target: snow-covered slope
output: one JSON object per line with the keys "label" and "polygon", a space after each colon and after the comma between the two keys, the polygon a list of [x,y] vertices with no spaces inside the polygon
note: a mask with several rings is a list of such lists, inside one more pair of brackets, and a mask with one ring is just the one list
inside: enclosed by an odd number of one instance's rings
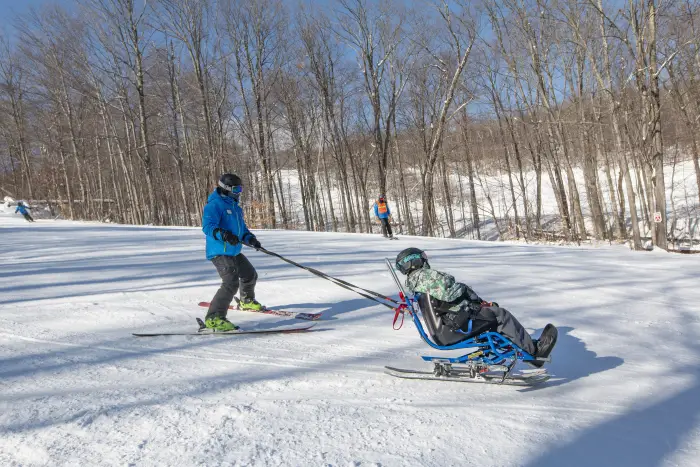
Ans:
{"label": "snow-covered slope", "polygon": [[[382,373],[384,364],[420,367],[419,354],[432,354],[408,322],[399,332],[391,329],[391,311],[273,258],[248,251],[259,272],[258,298],[266,304],[301,311],[324,311],[316,333],[270,336],[133,338],[133,331],[194,329],[194,317],[205,314],[196,302],[210,299],[219,284],[213,266],[204,259],[202,234],[196,229],[138,227],[43,221],[31,225],[18,218],[0,217],[0,465],[329,465],[618,466],[697,465],[700,443],[700,260],[691,256],[631,252],[622,247],[576,248],[516,245],[404,237],[393,243],[374,236],[273,231],[257,232],[266,248],[378,292],[395,293],[382,259],[410,245],[427,249],[434,267],[447,270],[473,286],[485,298],[500,302],[536,334],[550,321],[561,329],[550,370],[557,377],[537,389],[395,379]],[[230,318],[242,326],[268,326],[295,321],[232,311]]]}
{"label": "snow-covered slope", "polygon": [[[700,238],[700,226],[697,183],[692,160],[687,160],[674,165],[666,165],[664,170],[666,187],[668,224],[669,234],[674,239]],[[475,189],[481,224],[480,231],[482,239],[495,240],[501,238],[494,222],[494,217],[500,223],[505,238],[515,238],[514,232],[506,233],[508,226],[505,218],[512,218],[513,212],[508,175],[500,172],[495,174],[490,171],[478,171],[475,181]],[[471,222],[467,174],[450,174],[451,191],[454,198],[452,202],[452,213],[458,238],[476,239],[476,231]],[[551,182],[545,171],[542,177],[542,221],[545,231],[555,231],[560,229],[560,217],[557,202]],[[298,225],[303,225],[303,215],[297,170],[282,170],[286,198],[293,200],[290,212]],[[522,190],[514,177],[517,207],[521,221],[525,213],[525,198],[528,204],[529,215],[534,217],[536,208],[536,175],[534,171],[525,171],[524,178],[526,197],[522,197]],[[420,174],[417,169],[405,168],[403,173],[407,178],[407,189],[413,218],[420,221],[422,213]],[[585,188],[585,180],[582,169],[575,168],[573,172],[580,194],[582,209],[589,233],[594,231]],[[604,170],[600,169],[597,173],[604,201],[603,210],[609,227],[614,223],[610,190]],[[436,233],[440,236],[449,236],[445,204],[442,188],[436,189],[436,216],[441,226]],[[398,183],[390,183],[388,195],[394,220],[398,222],[403,206],[398,201]],[[651,235],[642,218],[642,205],[638,204],[641,231],[643,236]],[[337,210],[342,204],[339,190],[331,189],[332,197]],[[612,170],[612,179],[615,184],[620,171]],[[373,198],[367,207],[373,218]],[[568,177],[563,173],[563,184],[568,187]],[[627,211],[627,223],[631,233],[631,221]],[[372,198],[378,195],[373,187],[370,191]],[[395,229],[401,234],[404,227],[396,225]],[[398,174],[392,174],[389,179],[398,180]],[[320,202],[325,206],[326,190]],[[636,180],[636,172],[631,169],[632,178]],[[373,225],[374,230],[379,233],[379,226]]]}

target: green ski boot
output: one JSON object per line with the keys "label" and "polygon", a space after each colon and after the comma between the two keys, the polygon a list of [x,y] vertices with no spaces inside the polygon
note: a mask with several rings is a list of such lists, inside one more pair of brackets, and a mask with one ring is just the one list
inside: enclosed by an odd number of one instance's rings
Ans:
{"label": "green ski boot", "polygon": [[214,317],[206,320],[205,323],[206,328],[210,329],[216,332],[220,332],[231,331],[239,329],[239,327],[229,321],[225,318]]}
{"label": "green ski boot", "polygon": [[253,299],[241,299],[239,303],[240,310],[260,311],[264,309],[264,308],[260,303]]}

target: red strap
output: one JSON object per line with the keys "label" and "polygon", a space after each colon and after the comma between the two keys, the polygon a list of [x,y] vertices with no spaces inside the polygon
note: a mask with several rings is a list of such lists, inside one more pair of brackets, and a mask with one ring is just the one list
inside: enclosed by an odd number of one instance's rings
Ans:
{"label": "red strap", "polygon": [[[392,326],[394,330],[398,330],[402,327],[404,320],[404,315],[402,307],[406,306],[402,304],[399,307],[395,308],[395,315],[394,317]],[[401,319],[400,323],[397,328],[396,324],[398,320],[399,315],[401,315]]]}
{"label": "red strap", "polygon": [[[406,312],[411,313],[410,310],[405,303],[401,304],[395,308],[395,314],[392,326],[394,330],[398,330],[402,327],[404,320],[404,313]],[[401,320],[397,328],[396,324],[400,314],[401,316]]]}
{"label": "red strap", "polygon": [[[402,327],[404,320],[404,313],[407,312],[411,315],[411,309],[407,306],[406,302],[406,298],[404,294],[399,290],[399,296],[402,302],[397,306],[399,307],[394,308],[395,312],[395,316],[394,317],[392,326],[394,330],[398,330]],[[396,324],[398,320],[399,315],[401,315],[401,319],[400,323],[397,328]]]}

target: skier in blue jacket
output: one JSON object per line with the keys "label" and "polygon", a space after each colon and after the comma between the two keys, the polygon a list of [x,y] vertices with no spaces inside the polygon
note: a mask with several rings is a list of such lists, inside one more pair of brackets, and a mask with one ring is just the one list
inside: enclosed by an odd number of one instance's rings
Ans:
{"label": "skier in blue jacket", "polygon": [[34,222],[34,220],[27,209],[24,205],[22,201],[19,201],[16,208],[15,213],[19,212],[28,222]]}
{"label": "skier in blue jacket", "polygon": [[221,176],[215,191],[209,195],[207,203],[203,210],[202,229],[206,236],[206,256],[215,266],[222,280],[222,284],[211,302],[205,320],[206,327],[218,331],[227,331],[239,328],[226,319],[228,308],[240,286],[240,308],[250,310],[259,310],[263,308],[261,304],[255,300],[255,287],[258,276],[256,270],[241,252],[243,244],[256,249],[261,248],[261,244],[246,226],[242,209],[239,205],[239,198],[242,191],[242,181],[237,175],[226,173]]}
{"label": "skier in blue jacket", "polygon": [[380,224],[381,225],[382,233],[385,238],[394,238],[390,223],[391,217],[391,212],[388,204],[384,195],[380,195],[378,199],[374,205],[374,210],[375,216]]}

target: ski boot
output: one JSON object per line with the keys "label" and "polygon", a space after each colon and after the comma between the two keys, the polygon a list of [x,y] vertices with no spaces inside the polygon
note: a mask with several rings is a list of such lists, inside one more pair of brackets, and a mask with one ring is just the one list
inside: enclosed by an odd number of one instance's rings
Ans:
{"label": "ski boot", "polygon": [[260,311],[266,308],[254,299],[241,299],[239,302],[239,307],[241,310]]}
{"label": "ski boot", "polygon": [[239,329],[239,327],[229,321],[225,318],[213,317],[215,318],[206,319],[205,324],[206,328],[213,330],[215,332],[222,332],[231,331]]}
{"label": "ski boot", "polygon": [[[536,345],[536,351],[534,357],[538,359],[547,359],[551,353],[557,341],[558,331],[556,327],[550,323],[546,325],[540,337],[535,341]],[[533,366],[539,368],[543,366],[544,362],[532,362]]]}

